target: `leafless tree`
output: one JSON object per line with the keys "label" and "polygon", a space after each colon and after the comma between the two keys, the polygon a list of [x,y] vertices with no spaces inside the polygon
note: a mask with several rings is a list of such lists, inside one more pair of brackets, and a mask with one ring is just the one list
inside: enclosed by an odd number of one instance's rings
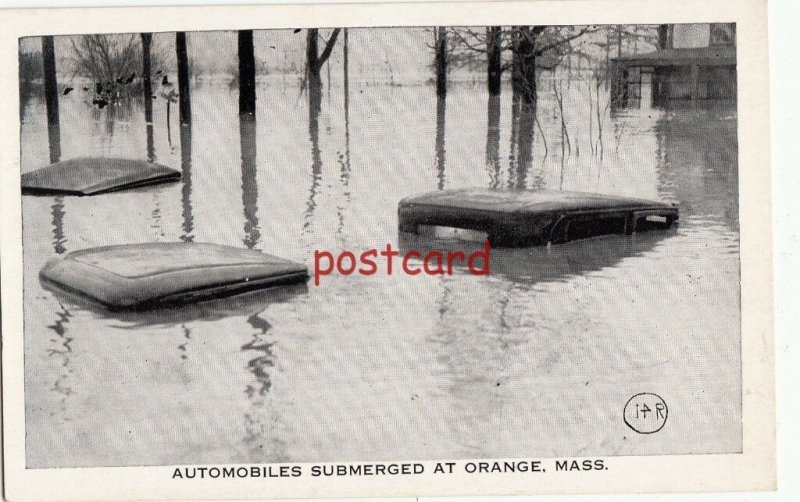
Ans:
{"label": "leafless tree", "polygon": [[[138,86],[142,81],[137,78],[142,71],[142,63],[144,59],[143,38],[137,34],[116,35],[112,34],[84,35],[69,37],[73,53],[65,59],[72,65],[73,75],[91,79],[94,84],[89,89],[104,100],[112,101],[134,94],[129,92]],[[163,70],[165,57],[160,49],[151,45],[149,48],[151,72]]]}
{"label": "leafless tree", "polygon": [[136,71],[141,60],[141,48],[136,35],[104,35],[83,35],[70,38],[73,50],[73,61],[75,73],[101,83],[115,83],[117,79],[127,77]]}
{"label": "leafless tree", "polygon": [[[511,70],[513,87],[525,103],[533,103],[536,99],[536,76],[538,71],[554,69],[561,61],[573,51],[573,41],[597,30],[595,26],[511,26],[513,27],[461,28],[450,28],[449,32],[453,41],[450,45],[449,62],[455,67],[475,68],[486,64],[488,89],[492,95],[499,94],[501,74]],[[505,52],[511,52],[511,59],[503,58]]]}
{"label": "leafless tree", "polygon": [[339,35],[341,29],[337,28],[332,31],[328,40],[324,44],[323,52],[319,54],[319,29],[307,29],[306,66],[306,82],[308,89],[311,108],[318,112],[321,106],[321,89],[322,85],[321,72],[322,67],[330,56]]}

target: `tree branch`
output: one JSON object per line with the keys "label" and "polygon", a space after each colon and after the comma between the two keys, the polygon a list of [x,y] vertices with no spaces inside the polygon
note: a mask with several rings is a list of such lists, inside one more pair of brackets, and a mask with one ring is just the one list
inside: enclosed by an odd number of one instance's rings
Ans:
{"label": "tree branch", "polygon": [[538,56],[542,54],[547,51],[565,44],[584,35],[593,30],[589,27],[583,27],[579,32],[575,34],[556,41],[545,46],[540,48],[536,49],[535,54]]}
{"label": "tree branch", "polygon": [[322,53],[318,59],[318,66],[320,67],[326,62],[330,55],[333,49],[341,29],[337,28],[333,30],[330,38],[327,42],[325,47]]}

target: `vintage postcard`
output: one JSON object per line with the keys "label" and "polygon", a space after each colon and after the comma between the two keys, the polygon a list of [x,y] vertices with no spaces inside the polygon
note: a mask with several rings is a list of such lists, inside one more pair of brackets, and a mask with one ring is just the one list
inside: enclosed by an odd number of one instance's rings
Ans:
{"label": "vintage postcard", "polygon": [[9,500],[109,500],[480,495],[766,490],[775,488],[772,263],[766,1],[688,2],[600,0],[460,3],[20,10],[1,12],[0,81],[6,90],[2,103],[2,315],[4,488]]}

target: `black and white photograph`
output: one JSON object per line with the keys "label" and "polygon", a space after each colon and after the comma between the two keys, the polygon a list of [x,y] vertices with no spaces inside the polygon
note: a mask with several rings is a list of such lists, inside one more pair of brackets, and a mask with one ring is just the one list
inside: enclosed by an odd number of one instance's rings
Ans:
{"label": "black and white photograph", "polygon": [[740,26],[734,16],[713,22],[486,24],[278,27],[254,16],[249,28],[172,31],[145,29],[41,32],[17,38],[22,300],[25,470],[170,466],[164,478],[209,477],[213,466],[287,466],[280,476],[389,475],[391,469],[416,469],[419,461],[460,461],[466,473],[512,473],[546,471],[605,471],[615,457],[738,455],[745,453],[740,154]]}

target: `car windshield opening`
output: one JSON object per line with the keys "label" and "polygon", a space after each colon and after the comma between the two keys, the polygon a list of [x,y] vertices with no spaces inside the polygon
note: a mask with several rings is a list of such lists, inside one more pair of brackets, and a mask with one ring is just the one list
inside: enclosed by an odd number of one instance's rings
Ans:
{"label": "car windshield opening", "polygon": [[484,231],[469,229],[446,226],[430,225],[419,225],[418,230],[418,234],[444,240],[455,240],[482,243],[488,239],[488,234]]}

